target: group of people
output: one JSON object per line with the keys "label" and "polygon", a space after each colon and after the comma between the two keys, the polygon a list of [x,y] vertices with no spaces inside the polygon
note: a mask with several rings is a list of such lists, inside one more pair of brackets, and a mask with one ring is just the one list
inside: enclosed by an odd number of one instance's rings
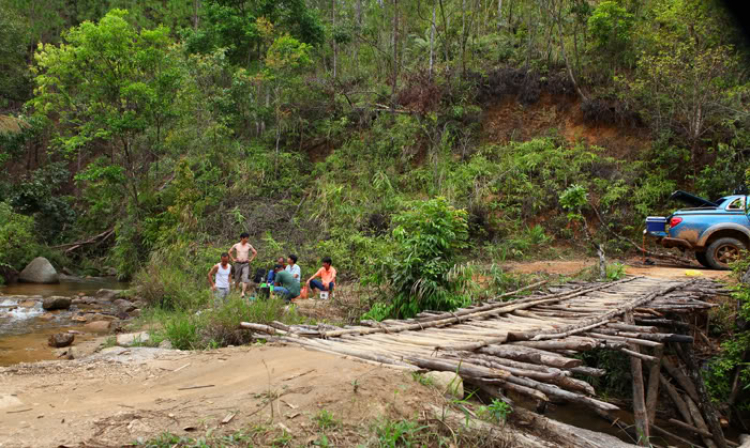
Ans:
{"label": "group of people", "polygon": [[[241,233],[240,242],[232,246],[229,251],[221,254],[221,261],[212,267],[208,274],[209,283],[217,299],[224,300],[232,290],[232,277],[236,288],[241,288],[241,297],[245,297],[251,282],[250,265],[257,256],[257,251],[249,242],[249,233]],[[302,277],[301,268],[297,263],[298,257],[291,253],[287,258],[279,257],[272,269],[268,272],[266,281],[270,286],[275,294],[279,295],[287,302],[299,296],[302,291],[301,281]],[[336,269],[332,267],[332,261],[330,257],[323,257],[322,262],[322,267],[306,281],[305,286],[311,293],[317,289],[321,291],[333,292],[336,280]]]}

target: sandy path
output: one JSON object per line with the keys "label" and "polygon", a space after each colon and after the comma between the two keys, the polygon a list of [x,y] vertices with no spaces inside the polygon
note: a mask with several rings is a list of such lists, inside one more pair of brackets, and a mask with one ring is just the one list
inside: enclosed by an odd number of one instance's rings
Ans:
{"label": "sandy path", "polygon": [[[310,419],[323,408],[355,425],[393,412],[412,417],[421,403],[436,399],[434,390],[418,385],[409,374],[326,354],[290,347],[255,346],[230,348],[207,352],[185,352],[138,348],[119,354],[98,355],[86,360],[48,362],[0,369],[0,447],[46,447],[71,446],[85,443],[101,446],[119,446],[168,431],[180,434],[193,431],[198,434],[208,429],[223,426],[220,422],[230,414],[236,415],[223,429],[243,428],[261,421],[267,423],[273,411],[273,426],[280,422],[297,436],[316,435]],[[185,387],[208,385],[213,387],[178,390]],[[269,405],[269,397],[280,397]]]}
{"label": "sandy path", "polygon": [[[527,274],[540,273],[571,276],[578,274],[584,269],[597,266],[599,259],[585,259],[583,260],[558,261],[516,262],[503,263],[502,267],[513,273]],[[723,271],[707,269],[699,266],[683,267],[664,265],[645,266],[636,261],[632,260],[626,263],[626,274],[633,275],[639,275],[656,278],[680,279],[688,278],[686,271],[698,272],[700,277],[716,279],[725,279],[731,275],[731,271]]]}

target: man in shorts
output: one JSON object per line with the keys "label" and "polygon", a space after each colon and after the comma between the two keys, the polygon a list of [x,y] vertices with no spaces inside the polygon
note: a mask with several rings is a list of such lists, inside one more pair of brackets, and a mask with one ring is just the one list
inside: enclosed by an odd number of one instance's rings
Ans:
{"label": "man in shorts", "polygon": [[232,265],[229,264],[229,253],[221,253],[221,262],[212,267],[208,274],[208,280],[215,297],[217,305],[223,303],[229,294],[231,289],[231,284],[230,280],[231,276]]}
{"label": "man in shorts", "polygon": [[[252,245],[248,243],[249,233],[243,232],[240,236],[241,241],[230,248],[228,252],[234,266],[235,284],[238,285],[241,283],[241,297],[245,297],[247,287],[250,283],[250,263],[257,257],[257,252]],[[250,252],[252,252],[252,257],[249,256]],[[233,251],[235,255],[232,255]]]}

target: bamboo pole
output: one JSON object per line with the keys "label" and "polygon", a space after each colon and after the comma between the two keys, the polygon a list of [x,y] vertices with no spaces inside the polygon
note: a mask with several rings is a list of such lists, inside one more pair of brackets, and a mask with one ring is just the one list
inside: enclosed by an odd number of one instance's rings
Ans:
{"label": "bamboo pole", "polygon": [[653,354],[657,361],[651,364],[649,372],[647,393],[646,398],[646,409],[649,423],[653,426],[655,423],[656,411],[656,407],[658,399],[660,378],[660,374],[661,360],[663,352],[663,346],[654,347]]}
{"label": "bamboo pole", "polygon": [[[638,436],[638,444],[641,446],[648,446],[650,436],[649,423],[645,400],[645,394],[642,371],[642,362],[640,358],[633,356],[631,359],[631,372],[633,381],[632,385],[633,391],[633,404],[635,423]],[[625,313],[625,322],[631,324],[634,322],[632,312]],[[638,354],[639,349],[634,343],[631,347],[632,352]]]}

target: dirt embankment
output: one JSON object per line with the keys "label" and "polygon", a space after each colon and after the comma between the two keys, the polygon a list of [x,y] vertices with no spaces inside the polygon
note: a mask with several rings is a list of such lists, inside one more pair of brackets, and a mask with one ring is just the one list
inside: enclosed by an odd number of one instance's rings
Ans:
{"label": "dirt embankment", "polygon": [[[350,429],[384,417],[414,418],[426,403],[438,403],[442,401],[437,391],[414,381],[409,373],[353,361],[331,355],[291,347],[251,346],[200,352],[183,352],[141,348],[125,349],[116,347],[87,359],[64,362],[47,362],[0,369],[0,444],[3,448],[32,446],[39,447],[77,446],[84,443],[100,446],[119,446],[154,437],[164,432],[202,435],[211,428],[227,431],[263,426],[267,437],[282,437],[285,431],[295,440],[308,444],[320,434],[314,418],[325,410]],[[349,435],[344,431],[337,436],[345,439]],[[344,446],[343,439],[335,445]]]}

